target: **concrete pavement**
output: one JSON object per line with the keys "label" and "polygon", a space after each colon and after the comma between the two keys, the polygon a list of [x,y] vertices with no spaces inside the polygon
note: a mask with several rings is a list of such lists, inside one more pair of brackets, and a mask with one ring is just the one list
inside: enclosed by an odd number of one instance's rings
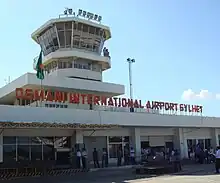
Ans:
{"label": "concrete pavement", "polygon": [[71,176],[59,177],[44,177],[24,179],[8,181],[6,182],[13,183],[46,183],[50,182],[57,183],[104,183],[102,182],[109,183],[156,183],[165,183],[172,180],[172,183],[198,183],[196,182],[203,183],[208,183],[210,182],[215,183],[220,182],[220,175],[216,175],[212,172],[214,172],[214,165],[189,165],[183,167],[183,172],[173,175],[166,175],[158,177],[147,175],[138,175],[134,174],[132,168],[128,167],[117,169],[118,168],[105,169],[101,169],[93,172],[85,173],[70,177]]}

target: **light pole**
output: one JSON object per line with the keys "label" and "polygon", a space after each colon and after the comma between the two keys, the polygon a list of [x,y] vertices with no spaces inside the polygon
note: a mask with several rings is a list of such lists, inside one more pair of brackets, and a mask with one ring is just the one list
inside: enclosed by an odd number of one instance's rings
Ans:
{"label": "light pole", "polygon": [[133,90],[132,75],[132,63],[135,63],[135,59],[127,58],[127,61],[129,65],[129,78],[130,92],[130,99],[133,99]]}

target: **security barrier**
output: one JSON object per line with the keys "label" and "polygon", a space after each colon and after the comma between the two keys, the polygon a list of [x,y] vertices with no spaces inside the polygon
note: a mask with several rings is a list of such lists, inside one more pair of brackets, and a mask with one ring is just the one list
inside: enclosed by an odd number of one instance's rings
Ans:
{"label": "security barrier", "polygon": [[23,169],[15,168],[9,168],[11,169],[4,168],[0,168],[0,180],[10,180],[25,177],[31,177],[48,176],[73,176],[77,174],[78,173],[84,172],[88,172],[90,170],[88,169],[50,169],[42,171],[42,172],[36,170],[38,169],[34,168],[21,168]]}
{"label": "security barrier", "polygon": [[49,170],[47,173],[47,175],[52,176],[62,176],[66,175],[64,176],[68,175],[71,176],[76,174],[78,173],[87,172],[90,170],[86,169],[62,169],[60,170]]}

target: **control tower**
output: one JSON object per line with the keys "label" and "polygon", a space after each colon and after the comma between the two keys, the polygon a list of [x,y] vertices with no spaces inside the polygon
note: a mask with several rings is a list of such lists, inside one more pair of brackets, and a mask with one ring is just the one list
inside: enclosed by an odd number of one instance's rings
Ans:
{"label": "control tower", "polygon": [[32,38],[40,45],[43,52],[44,58],[43,64],[45,68],[46,74],[67,77],[90,79],[96,81],[102,81],[102,71],[111,68],[111,61],[108,49],[104,48],[105,41],[111,38],[110,28],[101,24],[102,17],[96,14],[84,11],[80,9],[77,14],[72,9],[66,8],[64,14],[60,15],[58,19],[52,19],[43,25],[32,34]]}
{"label": "control tower", "polygon": [[[106,95],[110,97],[124,94],[124,86],[117,84],[103,82],[102,72],[111,68],[111,59],[109,51],[104,45],[105,41],[111,38],[111,32],[109,27],[102,24],[102,16],[89,12],[80,9],[76,12],[69,8],[66,8],[63,13],[58,18],[52,19],[45,23],[32,34],[32,39],[39,44],[43,53],[43,62],[45,74],[45,80],[53,80],[57,78],[56,82],[61,82],[56,84],[56,88],[59,86],[59,90],[67,90],[68,88],[72,91],[78,91],[88,93],[97,93],[102,95]],[[46,81],[48,89],[52,89],[55,88],[51,84],[52,82]],[[70,85],[62,86],[67,78]],[[77,82],[77,85],[73,82]]]}

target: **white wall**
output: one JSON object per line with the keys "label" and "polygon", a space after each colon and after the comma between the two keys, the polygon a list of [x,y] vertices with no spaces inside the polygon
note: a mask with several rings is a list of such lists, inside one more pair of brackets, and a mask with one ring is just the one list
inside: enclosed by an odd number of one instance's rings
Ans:
{"label": "white wall", "polygon": [[[116,95],[120,95],[124,94],[125,90],[125,88],[123,85],[104,82],[95,81],[79,79],[71,78],[67,78],[51,76],[46,76],[42,83],[43,87],[54,89],[61,90],[65,89],[67,91],[71,91],[74,89],[88,91],[104,93],[110,93]],[[30,87],[37,86],[40,88],[40,80],[36,78],[36,74],[32,73],[27,73],[23,75],[0,89],[0,100],[1,102],[2,98],[9,94],[14,93],[13,98],[14,96],[13,101],[15,98],[15,89],[29,85]]]}
{"label": "white wall", "polygon": [[58,69],[50,72],[49,75],[50,76],[57,77],[61,78],[68,77],[72,76],[81,78],[90,79],[98,80],[102,81],[102,74],[101,72],[97,72],[95,71],[82,69],[72,68],[66,68],[64,69]]}
{"label": "white wall", "polygon": [[110,129],[102,130],[98,130],[92,131],[94,130],[89,130],[83,131],[83,136],[131,136],[131,129],[129,128],[121,128],[117,129]]}
{"label": "white wall", "polygon": [[183,132],[185,139],[205,139],[212,138],[212,135],[211,128],[185,128],[184,127]]}
{"label": "white wall", "polygon": [[154,126],[163,127],[197,127],[201,128],[206,127],[211,127],[220,128],[220,118],[204,118],[193,116],[164,115],[157,114],[143,113],[116,112],[87,110],[73,109],[48,108],[40,107],[36,107],[8,106],[0,105],[0,111],[1,121],[25,121],[30,122],[34,121],[39,122],[58,122],[69,123],[104,124],[115,124],[127,126],[143,126],[156,127]]}
{"label": "white wall", "polygon": [[176,129],[172,128],[141,128],[140,131],[140,135],[143,136],[156,136],[165,135],[170,136],[174,135],[174,130]]}

